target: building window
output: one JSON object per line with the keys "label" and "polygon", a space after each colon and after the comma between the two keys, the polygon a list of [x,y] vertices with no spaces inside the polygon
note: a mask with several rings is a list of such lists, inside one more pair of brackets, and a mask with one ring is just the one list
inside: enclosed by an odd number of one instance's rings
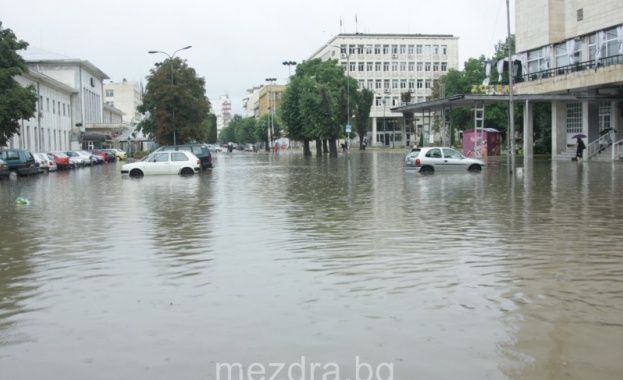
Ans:
{"label": "building window", "polygon": [[423,81],[422,79],[418,79],[417,82],[417,89],[422,89],[423,87]]}
{"label": "building window", "polygon": [[573,103],[567,103],[567,133],[580,133],[582,130],[582,104],[579,102],[575,102]]}
{"label": "building window", "polygon": [[350,72],[354,72],[356,69],[356,62],[349,62],[349,68]]}
{"label": "building window", "polygon": [[439,55],[439,45],[433,45],[433,54],[435,55]]}
{"label": "building window", "polygon": [[425,71],[430,72],[431,70],[431,63],[429,62],[425,62]]}
{"label": "building window", "polygon": [[49,112],[50,110],[50,104],[49,100],[50,100],[47,96],[46,98],[46,111]]}
{"label": "building window", "polygon": [[438,72],[439,70],[439,62],[434,62],[433,65],[433,70],[434,72]]}
{"label": "building window", "polygon": [[431,53],[431,45],[424,45],[424,55],[430,55]]}
{"label": "building window", "polygon": [[377,72],[381,72],[381,67],[382,63],[380,62],[376,62],[375,65],[375,71]]}
{"label": "building window", "polygon": [[383,45],[383,54],[387,55],[388,53],[389,55],[389,45]]}
{"label": "building window", "polygon": [[432,88],[432,80],[428,79],[426,80],[425,81],[425,88],[428,89]]}
{"label": "building window", "polygon": [[52,113],[55,114],[56,114],[56,104],[55,100],[52,100]]}
{"label": "building window", "polygon": [[402,79],[401,81],[400,79],[400,89],[406,89],[407,87],[407,81],[406,79]]}
{"label": "building window", "polygon": [[367,89],[372,90],[374,87],[374,81],[370,79],[368,80],[367,81]]}
{"label": "building window", "polygon": [[411,91],[412,90],[415,88],[415,80],[413,79],[409,79],[408,83],[408,87]]}
{"label": "building window", "polygon": [[365,88],[365,81],[363,80],[359,80],[359,89],[361,89]]}
{"label": "building window", "polygon": [[366,45],[365,48],[365,52],[367,55],[371,55],[373,51],[373,49],[372,45]]}
{"label": "building window", "polygon": [[421,45],[417,45],[416,49],[416,53],[419,55],[423,54],[423,46]]}
{"label": "building window", "polygon": [[63,116],[66,116],[66,105],[67,104],[63,103]]}
{"label": "building window", "polygon": [[393,79],[391,85],[392,85],[392,89],[397,89],[398,87],[398,81],[397,79]]}
{"label": "building window", "polygon": [[392,62],[392,72],[397,72],[398,70],[398,62]]}
{"label": "building window", "polygon": [[408,71],[413,72],[415,67],[415,66],[414,62],[409,62],[408,65]]}
{"label": "building window", "polygon": [[447,45],[441,45],[441,55],[447,55]]}
{"label": "building window", "polygon": [[385,72],[389,72],[390,67],[389,62],[384,62],[383,65],[383,71]]}
{"label": "building window", "polygon": [[359,62],[358,65],[358,71],[360,72],[364,72],[365,67],[365,63],[363,62]]}
{"label": "building window", "polygon": [[373,62],[367,62],[366,65],[366,71],[371,72],[373,71]]}
{"label": "building window", "polygon": [[391,50],[392,54],[398,54],[398,45],[391,45]]}
{"label": "building window", "polygon": [[382,81],[379,79],[378,78],[375,82],[375,88],[378,89],[382,89]]}
{"label": "building window", "polygon": [[42,111],[43,109],[43,96],[40,96],[39,103],[39,111]]}
{"label": "building window", "polygon": [[447,62],[441,62],[441,70],[442,72],[446,72],[447,70]]}
{"label": "building window", "polygon": [[422,72],[423,70],[423,63],[421,62],[417,62],[417,70],[418,72]]}
{"label": "building window", "polygon": [[400,70],[401,72],[405,72],[407,71],[406,68],[406,62],[400,62]]}
{"label": "building window", "polygon": [[577,10],[577,21],[582,21],[583,19],[583,8],[581,8]]}
{"label": "building window", "polygon": [[400,45],[400,54],[404,55],[405,53],[406,55],[406,45]]}
{"label": "building window", "polygon": [[108,97],[113,97],[114,95],[114,90],[112,89],[106,89],[106,93],[105,96]]}
{"label": "building window", "polygon": [[414,54],[414,45],[408,45],[408,54],[411,56],[415,55]]}
{"label": "building window", "polygon": [[390,87],[390,80],[386,79],[388,80],[385,80],[383,81],[384,89],[389,89]]}
{"label": "building window", "polygon": [[528,52],[528,68],[530,73],[536,73],[542,70],[546,69],[545,63],[545,59],[542,55],[542,49],[536,49]]}
{"label": "building window", "polygon": [[599,131],[601,132],[605,130],[609,130],[611,127],[611,102],[599,102],[599,108],[598,112],[599,122]]}
{"label": "building window", "polygon": [[381,45],[374,45],[374,54],[376,55],[380,55],[381,53]]}

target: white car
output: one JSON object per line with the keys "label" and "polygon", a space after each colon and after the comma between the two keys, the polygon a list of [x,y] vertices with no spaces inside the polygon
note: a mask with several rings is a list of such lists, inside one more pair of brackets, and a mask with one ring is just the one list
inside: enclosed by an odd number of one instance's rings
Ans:
{"label": "white car", "polygon": [[84,165],[92,166],[94,164],[94,160],[92,155],[90,153],[83,151],[72,151],[84,160]]}
{"label": "white car", "polygon": [[190,152],[186,151],[159,151],[152,153],[143,160],[136,162],[123,165],[121,169],[121,174],[133,177],[142,177],[145,175],[164,175],[169,174],[192,175],[201,172],[201,162],[199,158]]}
{"label": "white car", "polygon": [[218,152],[222,152],[222,148],[220,146],[212,144],[207,144],[209,150],[211,151]]}
{"label": "white car", "polygon": [[423,174],[432,174],[436,172],[450,172],[454,171],[473,172],[479,172],[486,167],[484,162],[480,160],[466,157],[459,152],[451,148],[445,147],[425,147],[421,148],[414,148],[405,156],[405,169],[410,169],[415,170]]}
{"label": "white car", "polygon": [[57,169],[56,163],[55,163],[54,159],[50,159],[46,153],[32,153],[32,154],[35,159],[39,164],[39,168],[40,172],[45,172],[56,171]]}

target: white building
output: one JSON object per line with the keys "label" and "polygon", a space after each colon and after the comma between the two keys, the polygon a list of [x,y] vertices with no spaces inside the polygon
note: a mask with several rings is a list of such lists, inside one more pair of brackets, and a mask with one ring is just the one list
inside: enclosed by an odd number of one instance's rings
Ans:
{"label": "white building", "polygon": [[[109,79],[107,75],[91,63],[89,61],[71,58],[36,48],[30,48],[26,50],[18,52],[24,59],[29,69],[37,73],[44,75],[64,84],[72,89],[71,98],[69,105],[69,119],[62,122],[70,121],[70,125],[65,125],[62,132],[54,145],[54,149],[76,149],[81,148],[80,138],[92,125],[104,123],[103,80]],[[45,101],[44,106],[47,110],[48,102],[58,105],[58,100],[54,101],[51,96],[44,96],[45,99],[39,98],[40,102]]]}
{"label": "white building", "polygon": [[449,35],[398,34],[340,34],[334,37],[309,58],[312,59],[319,58],[323,60],[336,59],[350,76],[358,80],[360,88],[366,88],[376,93],[370,116],[373,123],[367,137],[373,146],[408,145],[415,141],[415,137],[410,135],[410,128],[406,127],[401,113],[392,112],[391,108],[401,105],[401,93],[410,92],[412,103],[424,102],[431,93],[433,82],[449,70],[459,68],[458,37]]}
{"label": "white building", "polygon": [[[516,65],[522,69],[516,89],[518,94],[538,94],[544,96],[576,95],[579,99],[568,101],[552,101],[552,153],[555,158],[567,159],[575,153],[575,134],[585,134],[589,143],[585,158],[620,157],[623,152],[621,146],[623,119],[623,10],[620,0],[578,0],[570,1],[548,0],[516,0]],[[532,104],[525,103],[524,150],[527,154],[532,154]]]}
{"label": "white building", "polygon": [[223,128],[228,126],[232,119],[232,108],[231,101],[227,95],[223,95],[216,98],[211,98],[209,99],[212,109],[212,113],[216,115],[217,121],[217,131],[220,132]]}
{"label": "white building", "polygon": [[76,91],[71,87],[45,75],[32,70],[14,78],[23,86],[33,85],[38,99],[34,116],[28,120],[22,119],[20,123],[20,131],[9,140],[7,146],[11,148],[27,149],[33,152],[45,152],[69,149],[72,130],[72,98]]}
{"label": "white building", "polygon": [[128,124],[137,124],[143,120],[143,116],[137,109],[142,103],[142,94],[141,85],[137,82],[124,79],[120,82],[112,82],[104,83],[104,103],[109,106],[113,107],[122,111],[123,114],[122,121]]}

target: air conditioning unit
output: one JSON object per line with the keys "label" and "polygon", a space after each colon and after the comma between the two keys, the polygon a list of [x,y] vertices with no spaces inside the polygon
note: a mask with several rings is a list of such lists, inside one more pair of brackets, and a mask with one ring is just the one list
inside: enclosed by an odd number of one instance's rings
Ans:
{"label": "air conditioning unit", "polygon": [[391,90],[389,89],[384,89],[384,93],[391,93]]}
{"label": "air conditioning unit", "polygon": [[346,53],[341,53],[341,58],[347,58],[347,57]]}
{"label": "air conditioning unit", "polygon": [[41,118],[43,117],[43,112],[39,111],[38,113],[38,117]]}
{"label": "air conditioning unit", "polygon": [[395,59],[397,58],[397,54],[392,54],[392,58]]}

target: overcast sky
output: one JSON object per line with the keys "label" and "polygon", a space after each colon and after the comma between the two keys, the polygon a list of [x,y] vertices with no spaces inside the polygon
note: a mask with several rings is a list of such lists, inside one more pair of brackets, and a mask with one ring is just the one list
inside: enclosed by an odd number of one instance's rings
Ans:
{"label": "overcast sky", "polygon": [[[277,78],[277,84],[285,84],[289,68],[281,63],[286,60],[300,62],[307,59],[332,37],[340,33],[397,33],[450,34],[459,37],[460,68],[468,58],[493,55],[495,44],[507,37],[506,0],[395,0],[391,1],[355,0],[313,0],[309,1],[283,0],[180,0],[174,1],[152,0],[108,0],[104,1],[72,0],[0,0],[0,20],[5,28],[12,29],[18,38],[28,42],[32,46],[74,58],[88,60],[115,81],[125,79],[144,82],[153,64],[167,58],[161,54],[148,54],[148,50],[160,50],[170,54],[182,47],[192,45],[191,49],[177,53],[206,80],[207,97],[229,94],[235,114],[242,114],[242,99],[248,96],[246,89],[265,84],[268,77]],[[511,32],[514,33],[514,1],[511,1]]]}

